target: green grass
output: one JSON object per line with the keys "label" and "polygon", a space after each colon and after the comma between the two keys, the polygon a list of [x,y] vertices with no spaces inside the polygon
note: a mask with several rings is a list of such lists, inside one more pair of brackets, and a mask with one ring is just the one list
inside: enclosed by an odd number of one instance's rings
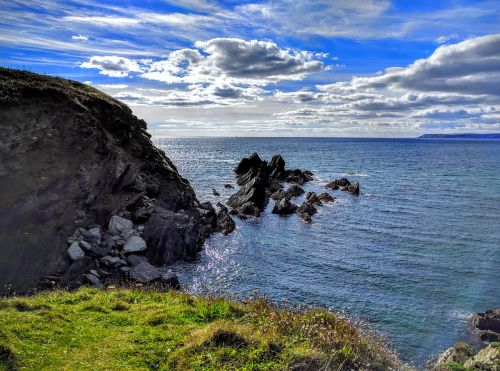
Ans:
{"label": "green grass", "polygon": [[388,369],[397,366],[397,359],[377,338],[359,330],[356,325],[330,312],[322,310],[300,311],[282,310],[262,300],[238,303],[216,298],[200,298],[177,292],[162,293],[123,289],[82,289],[71,293],[61,291],[42,293],[32,297],[15,297],[0,299],[0,370],[28,369],[33,370],[101,370],[146,369],[244,370],[315,369],[319,368],[336,370],[349,369]]}

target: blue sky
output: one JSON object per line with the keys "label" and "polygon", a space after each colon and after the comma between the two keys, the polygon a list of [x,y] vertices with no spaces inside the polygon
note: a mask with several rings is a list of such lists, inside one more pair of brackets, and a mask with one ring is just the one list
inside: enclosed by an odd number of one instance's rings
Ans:
{"label": "blue sky", "polygon": [[112,95],[130,105],[136,115],[147,120],[152,134],[172,136],[213,136],[228,135],[251,136],[412,136],[428,132],[500,132],[500,1],[346,1],[330,0],[216,1],[200,0],[126,1],[0,0],[0,63],[5,66],[65,77],[85,82]]}

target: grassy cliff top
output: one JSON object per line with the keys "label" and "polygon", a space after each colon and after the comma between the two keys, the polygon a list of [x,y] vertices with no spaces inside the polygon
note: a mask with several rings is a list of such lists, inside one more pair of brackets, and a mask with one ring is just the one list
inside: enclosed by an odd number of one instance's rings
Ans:
{"label": "grassy cliff top", "polygon": [[397,366],[397,359],[381,341],[361,331],[356,325],[326,310],[292,311],[279,309],[262,300],[238,303],[216,298],[200,298],[177,292],[163,293],[111,288],[106,290],[84,289],[71,293],[62,291],[42,293],[32,297],[15,297],[0,299],[0,369],[11,370],[20,368],[42,370],[76,369],[80,370],[101,369],[111,370],[134,369],[264,370],[286,369],[303,370],[327,369],[340,370],[347,369],[386,370]]}

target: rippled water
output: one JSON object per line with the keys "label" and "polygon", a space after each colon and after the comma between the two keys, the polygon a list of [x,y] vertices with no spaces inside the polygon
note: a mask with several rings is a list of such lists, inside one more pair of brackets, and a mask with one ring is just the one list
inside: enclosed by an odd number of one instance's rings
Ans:
{"label": "rippled water", "polygon": [[[466,323],[469,313],[500,306],[500,141],[380,139],[254,138],[178,139],[155,138],[155,143],[163,149],[193,186],[200,200],[225,201],[233,191],[224,189],[223,183],[235,184],[233,169],[241,158],[256,151],[266,160],[280,152],[287,162],[287,168],[309,169],[315,173],[316,180],[304,187],[306,191],[322,192],[328,181],[344,176],[360,182],[362,195],[355,197],[340,191],[332,192],[339,201],[321,208],[309,226],[295,215],[282,217],[271,214],[272,202],[260,220],[237,221],[237,230],[229,237],[213,236],[196,262],[177,264],[174,268],[187,290],[198,293],[219,293],[248,297],[255,291],[277,301],[287,300],[297,304],[312,304],[331,308],[368,321],[391,340],[403,359],[421,365],[431,356],[460,340],[472,340],[471,330]],[[221,192],[221,197],[212,196],[211,187]]]}

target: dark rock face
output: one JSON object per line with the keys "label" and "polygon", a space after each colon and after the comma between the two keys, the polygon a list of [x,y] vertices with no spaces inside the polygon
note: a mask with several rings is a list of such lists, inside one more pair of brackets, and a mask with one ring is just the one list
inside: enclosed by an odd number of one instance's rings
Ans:
{"label": "dark rock face", "polygon": [[360,191],[360,189],[359,182],[356,182],[352,184],[348,186],[347,186],[345,190],[350,193],[354,195],[359,195]]}
{"label": "dark rock face", "polygon": [[293,204],[290,200],[285,197],[280,200],[276,201],[276,202],[273,208],[272,213],[282,215],[289,215],[294,213],[297,209],[297,205]]}
{"label": "dark rock face", "polygon": [[222,234],[226,236],[232,232],[236,228],[236,224],[229,214],[229,213],[226,207],[225,209],[221,209],[221,210],[217,215],[217,231]]}
{"label": "dark rock face", "polygon": [[335,201],[335,197],[331,196],[329,193],[323,192],[325,193],[321,193],[318,197],[320,201],[325,202],[333,202]]}
{"label": "dark rock face", "polygon": [[480,334],[480,338],[484,341],[494,342],[495,341],[500,341],[500,308],[493,310],[489,310],[483,313],[478,313],[474,315],[471,320],[472,325],[478,329]]}
{"label": "dark rock face", "polygon": [[274,155],[269,163],[261,159],[256,152],[250,156],[241,160],[235,170],[237,177],[237,184],[241,186],[240,190],[229,198],[228,205],[232,207],[231,214],[236,215],[244,220],[247,216],[253,216],[258,217],[262,212],[269,202],[269,198],[278,201],[284,198],[288,199],[293,195],[299,195],[304,192],[299,186],[292,186],[289,192],[283,191],[281,181],[293,182],[303,184],[308,181],[312,180],[312,173],[307,171],[304,172],[298,169],[294,170],[285,170],[285,161],[281,155]]}
{"label": "dark rock face", "polygon": [[304,193],[305,192],[301,187],[297,185],[294,185],[290,187],[286,192],[289,196],[294,197],[298,196]]}
{"label": "dark rock face", "polygon": [[[146,123],[133,115],[127,106],[89,86],[76,82],[19,71],[0,68],[0,221],[0,294],[14,292],[22,293],[34,287],[42,277],[67,272],[72,263],[66,253],[68,246],[66,240],[77,227],[105,227],[113,214],[126,213],[136,223],[144,223],[148,254],[154,263],[162,263],[190,256],[201,248],[204,239],[215,226],[215,216],[211,219],[210,213],[201,208],[192,188],[162,151],[154,147],[146,130]],[[94,244],[97,256],[102,255],[104,246]],[[95,230],[89,238],[99,239]]]}

